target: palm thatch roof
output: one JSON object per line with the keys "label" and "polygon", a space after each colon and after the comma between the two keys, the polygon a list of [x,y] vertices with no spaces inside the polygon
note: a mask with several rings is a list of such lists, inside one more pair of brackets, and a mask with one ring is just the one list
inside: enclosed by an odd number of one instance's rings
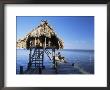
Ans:
{"label": "palm thatch roof", "polygon": [[63,40],[59,38],[52,28],[50,26],[47,21],[42,21],[40,25],[27,34],[24,38],[17,41],[17,46],[18,48],[21,47],[29,49],[29,48],[33,47],[34,49],[34,47],[41,48],[45,48],[43,47],[47,48],[51,48],[62,49],[64,48],[64,44]]}

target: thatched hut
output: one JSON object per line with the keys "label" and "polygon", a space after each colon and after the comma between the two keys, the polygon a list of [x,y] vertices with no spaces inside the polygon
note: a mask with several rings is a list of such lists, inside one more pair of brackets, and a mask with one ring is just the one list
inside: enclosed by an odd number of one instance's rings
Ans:
{"label": "thatched hut", "polygon": [[49,25],[47,21],[42,21],[40,25],[31,31],[31,32],[27,34],[25,38],[18,41],[17,43],[17,47],[21,47],[29,49],[30,47],[35,48],[33,47],[41,48],[45,48],[43,47],[48,48],[63,49],[64,45],[64,44],[63,40],[60,39],[54,31]]}

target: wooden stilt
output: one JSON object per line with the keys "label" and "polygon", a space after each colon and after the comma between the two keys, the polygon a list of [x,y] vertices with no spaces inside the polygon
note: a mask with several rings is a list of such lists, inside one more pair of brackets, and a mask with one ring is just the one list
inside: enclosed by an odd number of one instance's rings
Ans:
{"label": "wooden stilt", "polygon": [[53,58],[54,70],[56,68],[55,63],[55,49],[53,47]]}
{"label": "wooden stilt", "polygon": [[45,68],[44,63],[44,49],[42,53],[43,54],[42,57],[42,64],[43,70]]}
{"label": "wooden stilt", "polygon": [[52,53],[53,51],[53,62],[56,75],[58,73],[57,68],[57,63],[55,59],[55,49],[54,47]]}
{"label": "wooden stilt", "polygon": [[30,48],[29,60],[27,69],[28,71],[31,67],[31,63],[33,63],[31,61],[32,49]]}
{"label": "wooden stilt", "polygon": [[35,38],[35,48],[36,46],[36,36]]}
{"label": "wooden stilt", "polygon": [[39,67],[39,74],[42,74],[42,68]]}
{"label": "wooden stilt", "polygon": [[23,74],[23,66],[20,66],[20,74]]}

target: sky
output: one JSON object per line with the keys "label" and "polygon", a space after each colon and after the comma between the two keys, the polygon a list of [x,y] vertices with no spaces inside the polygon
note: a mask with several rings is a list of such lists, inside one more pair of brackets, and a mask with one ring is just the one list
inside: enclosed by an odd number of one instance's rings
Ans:
{"label": "sky", "polygon": [[47,20],[49,24],[54,30],[57,33],[59,38],[63,39],[64,43],[64,49],[79,49],[94,50],[94,16],[17,16],[16,18],[17,40],[23,37],[28,33],[31,31],[41,23],[41,20]]}

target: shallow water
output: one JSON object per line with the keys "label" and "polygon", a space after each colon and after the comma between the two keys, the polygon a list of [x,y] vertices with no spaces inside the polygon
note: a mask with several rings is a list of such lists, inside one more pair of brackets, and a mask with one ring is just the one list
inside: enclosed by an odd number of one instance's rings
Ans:
{"label": "shallow water", "polygon": [[[87,72],[91,74],[94,74],[94,51],[92,50],[60,50],[61,55],[64,56],[66,61],[72,64],[72,63],[76,63],[83,69]],[[17,49],[17,53],[16,68],[16,72],[18,75],[20,66],[23,66],[24,70],[26,70],[29,57],[29,50],[23,49]],[[49,59],[45,53],[44,58],[44,64],[47,69],[51,67],[52,67],[52,63]],[[63,68],[61,69],[65,69],[64,70],[63,74],[70,74],[69,69],[70,68]],[[77,74],[81,74],[76,70],[73,71]],[[57,50],[56,53],[58,52]]]}

